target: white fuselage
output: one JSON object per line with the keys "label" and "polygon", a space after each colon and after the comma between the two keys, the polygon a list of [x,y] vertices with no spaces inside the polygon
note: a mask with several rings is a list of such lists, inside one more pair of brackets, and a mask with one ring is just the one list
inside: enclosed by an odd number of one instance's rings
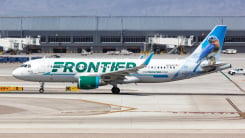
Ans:
{"label": "white fuselage", "polygon": [[[208,63],[206,62],[200,65],[196,63],[192,58],[188,58],[180,60],[172,60],[152,59],[148,65],[138,70],[131,73],[124,75],[122,72],[122,78],[111,79],[114,81],[106,81],[105,82],[106,78],[101,78],[105,74],[107,75],[111,73],[123,71],[131,68],[133,69],[136,67],[141,66],[145,59],[88,59],[66,58],[44,58],[26,62],[20,67],[19,67],[13,71],[13,76],[18,79],[29,81],[42,82],[42,84],[45,82],[75,82],[81,85],[81,77],[91,76],[95,76],[100,78],[103,82],[95,82],[96,86],[101,86],[109,84],[113,85],[117,84],[140,83],[157,83],[173,81],[181,80],[202,75],[207,74],[229,68],[232,66],[230,64],[226,64],[221,66],[215,67],[208,71],[200,67],[195,71],[193,70],[198,66],[204,66]],[[121,77],[118,75],[115,77]],[[42,90],[42,86],[40,90]]]}
{"label": "white fuselage", "polygon": [[[76,75],[83,76],[94,74],[101,74],[115,71],[117,69],[111,69],[114,67],[119,66],[118,70],[122,70],[129,66],[134,66],[131,64],[135,63],[136,66],[140,65],[145,59],[87,59],[65,58],[46,58],[48,59],[42,58],[44,59],[39,59],[31,61],[24,63],[22,67],[17,68],[13,73],[14,76],[19,79],[28,81],[47,82],[77,82],[77,79]],[[149,65],[137,71],[137,73],[133,73],[129,75],[138,78],[137,83],[155,83],[162,82],[171,81],[176,73],[181,67],[184,64],[184,60],[170,60],[152,59]],[[54,71],[54,67],[56,62],[61,62],[65,64],[59,64],[60,68],[58,68]],[[91,68],[90,63],[92,62],[97,68]],[[178,79],[184,79],[182,78],[175,78]],[[66,65],[65,63],[70,62]]]}

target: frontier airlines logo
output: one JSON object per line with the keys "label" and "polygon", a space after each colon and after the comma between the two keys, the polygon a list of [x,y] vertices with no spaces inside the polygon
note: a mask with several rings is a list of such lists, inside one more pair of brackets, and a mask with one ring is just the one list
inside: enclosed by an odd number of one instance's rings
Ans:
{"label": "frontier airlines logo", "polygon": [[70,72],[80,72],[78,73],[87,72],[99,72],[100,70],[104,73],[105,72],[111,72],[116,71],[120,69],[127,69],[136,67],[136,63],[132,62],[80,62],[76,63],[72,62],[54,62],[53,66],[52,67],[52,72],[63,72],[61,73]]}

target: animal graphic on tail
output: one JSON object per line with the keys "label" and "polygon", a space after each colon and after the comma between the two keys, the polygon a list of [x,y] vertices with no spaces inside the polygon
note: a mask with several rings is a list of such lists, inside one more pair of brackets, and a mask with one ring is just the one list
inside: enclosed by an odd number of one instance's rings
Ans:
{"label": "animal graphic on tail", "polygon": [[210,36],[208,39],[208,43],[209,43],[203,50],[197,61],[197,62],[199,65],[202,61],[207,60],[209,61],[209,65],[214,65],[216,62],[215,56],[218,52],[220,48],[220,44],[219,39],[215,36]]}

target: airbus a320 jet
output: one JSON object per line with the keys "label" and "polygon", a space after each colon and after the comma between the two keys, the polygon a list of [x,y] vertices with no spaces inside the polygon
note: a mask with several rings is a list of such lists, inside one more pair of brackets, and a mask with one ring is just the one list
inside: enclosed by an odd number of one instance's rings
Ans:
{"label": "airbus a320 jet", "polygon": [[220,52],[221,52],[227,27],[222,25],[217,25],[213,29],[196,49],[190,56],[183,59],[177,60],[152,59],[154,53],[152,53],[145,59],[93,59],[71,58],[45,58],[29,61],[25,63],[13,71],[13,76],[18,79],[28,81],[40,82],[41,84],[39,91],[40,93],[44,93],[44,82],[76,82],[79,89],[94,89],[104,85],[113,85],[111,90],[113,94],[119,94],[120,90],[117,84],[140,83],[160,83],[181,80],[199,76],[223,70],[231,67],[231,64],[221,63],[219,61]]}

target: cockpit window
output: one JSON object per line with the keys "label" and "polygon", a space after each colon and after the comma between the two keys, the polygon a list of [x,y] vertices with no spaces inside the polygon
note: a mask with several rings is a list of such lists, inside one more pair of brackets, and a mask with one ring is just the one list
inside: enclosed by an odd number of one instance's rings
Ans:
{"label": "cockpit window", "polygon": [[31,68],[31,65],[29,64],[22,64],[21,67],[27,68]]}
{"label": "cockpit window", "polygon": [[27,67],[27,64],[22,64],[21,67]]}

